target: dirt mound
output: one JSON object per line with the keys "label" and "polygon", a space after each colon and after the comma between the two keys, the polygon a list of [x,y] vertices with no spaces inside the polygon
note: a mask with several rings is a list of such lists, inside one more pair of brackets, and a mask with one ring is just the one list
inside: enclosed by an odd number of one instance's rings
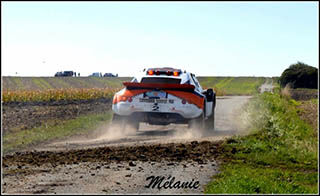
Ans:
{"label": "dirt mound", "polygon": [[197,162],[200,164],[204,163],[217,157],[221,150],[220,146],[222,142],[213,142],[205,141],[201,142],[194,141],[187,143],[174,143],[150,145],[128,146],[105,147],[86,149],[82,149],[66,151],[43,151],[21,152],[17,152],[10,155],[6,155],[3,159],[3,163],[4,167],[17,164],[20,167],[24,165],[35,165],[39,166],[43,164],[50,164],[53,166],[64,164],[78,164],[82,162],[105,162],[138,161],[152,161],[156,162],[163,161],[172,161],[179,162],[185,160],[192,160]]}

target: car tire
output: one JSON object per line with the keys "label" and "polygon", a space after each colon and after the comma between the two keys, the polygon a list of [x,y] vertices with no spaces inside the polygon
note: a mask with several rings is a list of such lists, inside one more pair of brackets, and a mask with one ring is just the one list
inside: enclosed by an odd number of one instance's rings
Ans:
{"label": "car tire", "polygon": [[133,128],[134,130],[138,131],[139,129],[139,124],[140,124],[138,120],[137,122],[137,120],[133,118],[129,118],[128,121],[129,126]]}
{"label": "car tire", "polygon": [[215,114],[214,109],[213,107],[212,113],[205,121],[205,129],[209,131],[214,130],[214,126]]}
{"label": "car tire", "polygon": [[215,94],[213,94],[213,98],[212,111],[211,115],[205,120],[205,129],[209,131],[213,131],[214,130],[215,116],[215,112],[216,98]]}
{"label": "car tire", "polygon": [[113,116],[112,123],[114,125],[119,126],[120,130],[123,131],[125,130],[127,126],[129,126],[135,130],[139,130],[139,121],[137,121],[134,119],[129,117],[117,115],[118,114],[114,114]]}
{"label": "car tire", "polygon": [[205,109],[202,114],[197,118],[190,120],[188,124],[188,127],[192,129],[201,130],[205,129]]}
{"label": "car tire", "polygon": [[114,113],[113,116],[112,121],[112,125],[114,126],[118,126],[120,130],[120,131],[124,131],[126,127],[127,121],[126,117],[121,116]]}

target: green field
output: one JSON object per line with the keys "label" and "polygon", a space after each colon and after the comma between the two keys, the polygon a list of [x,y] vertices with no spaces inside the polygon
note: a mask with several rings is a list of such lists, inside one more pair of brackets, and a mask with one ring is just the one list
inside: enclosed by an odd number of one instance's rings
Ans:
{"label": "green field", "polygon": [[204,88],[214,88],[216,91],[221,92],[217,94],[234,95],[252,95],[258,93],[258,88],[265,82],[266,78],[264,77],[198,77],[198,79],[201,84]]}
{"label": "green field", "polygon": [[126,81],[130,81],[132,79],[129,77],[117,77],[113,78],[105,77],[98,78],[94,77],[2,77],[2,85],[4,91],[9,90],[39,90],[58,89],[81,88],[118,88],[122,87],[122,82]]}
{"label": "green field", "polygon": [[[121,88],[124,81],[129,81],[132,79],[129,77],[122,77],[112,78],[104,77],[100,78],[94,77],[2,77],[2,85],[4,91],[29,90],[39,90],[58,89],[81,88]],[[265,82],[266,78],[262,77],[198,77],[199,81],[204,88],[214,88],[218,95],[252,95],[258,93],[259,86]]]}

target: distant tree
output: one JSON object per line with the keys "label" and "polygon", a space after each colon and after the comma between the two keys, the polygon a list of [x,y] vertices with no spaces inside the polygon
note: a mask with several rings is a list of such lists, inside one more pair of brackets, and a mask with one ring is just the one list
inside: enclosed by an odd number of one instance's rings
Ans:
{"label": "distant tree", "polygon": [[291,88],[310,88],[314,89],[318,88],[318,69],[314,67],[308,65],[299,61],[295,64],[290,65],[285,71],[284,71],[279,79],[280,86],[283,88],[284,87],[288,84],[289,84]]}

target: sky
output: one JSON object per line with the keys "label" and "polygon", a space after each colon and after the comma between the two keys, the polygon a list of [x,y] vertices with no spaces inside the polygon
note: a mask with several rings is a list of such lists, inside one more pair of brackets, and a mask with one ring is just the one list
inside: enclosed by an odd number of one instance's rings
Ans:
{"label": "sky", "polygon": [[319,2],[181,2],[20,2],[1,1],[1,76],[53,76],[56,72],[72,70],[84,77],[96,72],[120,74],[118,76],[134,76],[136,72],[148,67],[173,67],[189,71],[198,76],[279,76],[287,68],[298,61],[319,68]]}

